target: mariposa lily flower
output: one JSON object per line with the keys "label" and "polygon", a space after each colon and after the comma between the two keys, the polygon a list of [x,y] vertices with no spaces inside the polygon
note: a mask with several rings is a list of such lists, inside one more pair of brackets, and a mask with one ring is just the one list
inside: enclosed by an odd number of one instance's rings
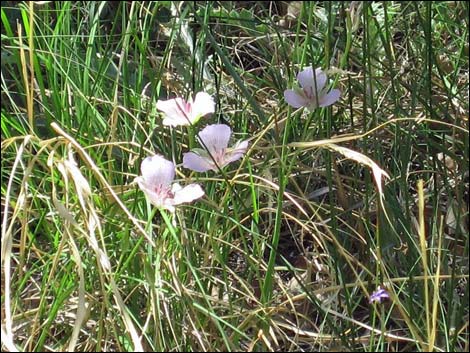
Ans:
{"label": "mariposa lily flower", "polygon": [[326,88],[327,76],[320,68],[317,68],[314,73],[312,66],[298,73],[297,78],[300,85],[300,88],[289,89],[284,91],[284,96],[287,103],[295,108],[306,107],[310,112],[319,107],[324,107],[334,104],[340,97],[340,92],[338,89],[334,89],[327,93],[327,86]]}
{"label": "mariposa lily flower", "polygon": [[241,158],[245,153],[248,147],[248,141],[239,141],[232,147],[228,149],[228,145],[232,132],[230,127],[224,124],[214,124],[206,127],[198,134],[200,144],[202,145],[203,149],[193,149],[193,152],[184,153],[183,158],[183,166],[197,172],[204,172],[210,170],[216,171],[223,168],[224,166]]}
{"label": "mariposa lily flower", "polygon": [[158,154],[144,159],[141,165],[141,173],[143,174],[135,179],[141,189],[147,196],[152,204],[159,208],[166,209],[174,213],[175,206],[183,203],[188,203],[203,196],[204,192],[199,184],[192,184],[182,187],[177,183],[173,183],[175,176],[175,165]]}
{"label": "mariposa lily flower", "polygon": [[163,121],[163,125],[178,126],[195,124],[200,118],[209,114],[214,113],[215,109],[215,103],[212,97],[208,94],[204,92],[198,92],[196,95],[194,100],[185,101],[184,99],[179,97],[177,98],[166,100],[159,100],[156,105],[157,109],[161,111],[165,114]]}

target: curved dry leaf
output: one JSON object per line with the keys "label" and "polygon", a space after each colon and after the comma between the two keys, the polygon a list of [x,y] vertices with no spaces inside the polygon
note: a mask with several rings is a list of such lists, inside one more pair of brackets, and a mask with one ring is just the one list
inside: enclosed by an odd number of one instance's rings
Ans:
{"label": "curved dry leaf", "polygon": [[376,182],[379,194],[381,198],[383,197],[382,182],[382,175],[387,178],[390,179],[389,175],[375,163],[372,159],[368,157],[363,154],[345,147],[340,146],[333,144],[329,144],[325,146],[335,151],[340,153],[346,157],[371,168],[373,173],[374,178]]}

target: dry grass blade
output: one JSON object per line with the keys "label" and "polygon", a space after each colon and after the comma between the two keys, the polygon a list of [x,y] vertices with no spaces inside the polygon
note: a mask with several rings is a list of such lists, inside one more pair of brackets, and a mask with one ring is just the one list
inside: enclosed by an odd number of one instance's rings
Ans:
{"label": "dry grass blade", "polygon": [[1,237],[1,255],[4,280],[4,295],[5,331],[5,336],[3,334],[3,324],[2,327],[2,345],[5,338],[6,342],[13,347],[15,347],[13,343],[14,342],[12,329],[11,304],[11,253],[13,242],[12,228],[16,217],[25,199],[24,192],[19,195],[17,199],[16,206],[10,221],[10,225],[8,225],[8,216],[9,212],[8,208],[10,204],[10,199],[12,191],[13,180],[16,174],[16,171],[21,161],[25,147],[29,142],[31,136],[27,136],[19,148],[14,162],[12,168],[6,191],[5,204],[3,213]]}
{"label": "dry grass blade", "polygon": [[[86,234],[89,245],[94,250],[100,266],[100,272],[104,273],[112,290],[114,298],[121,314],[125,325],[131,336],[135,351],[143,352],[143,348],[140,338],[129,314],[118,288],[115,282],[110,261],[103,244],[101,248],[95,233],[98,232],[102,241],[102,229],[100,219],[93,204],[91,189],[90,185],[77,166],[70,151],[68,160],[58,164],[59,169],[66,179],[68,174],[74,182],[76,192],[84,215],[88,215],[87,222],[88,233]],[[75,244],[71,244],[75,259],[79,268],[80,281],[79,286],[79,304],[76,322],[72,336],[69,345],[69,350],[73,349],[82,323],[85,317],[86,311],[85,305],[83,275],[83,270],[80,266],[80,255],[76,248]]]}
{"label": "dry grass blade", "polygon": [[147,240],[152,246],[156,246],[155,245],[154,241],[149,237],[147,233],[137,221],[120,199],[111,186],[101,173],[99,169],[96,165],[91,158],[76,140],[62,130],[56,123],[52,123],[51,126],[55,130],[67,140],[76,148],[80,155],[86,162],[102,184],[109,192],[113,198],[130,219],[134,225],[139,231]]}
{"label": "dry grass blade", "polygon": [[358,152],[345,147],[340,146],[333,144],[328,144],[324,147],[326,147],[340,153],[346,157],[371,168],[374,176],[381,200],[384,196],[382,189],[382,176],[387,177],[385,178],[390,178],[388,174],[381,168],[370,158],[361,153]]}
{"label": "dry grass blade", "polygon": [[80,253],[72,237],[69,234],[68,239],[76,264],[78,271],[79,276],[78,299],[78,303],[75,322],[68,346],[68,351],[72,352],[75,351],[75,347],[83,324],[87,315],[87,310],[85,298],[85,278],[82,260],[81,259]]}

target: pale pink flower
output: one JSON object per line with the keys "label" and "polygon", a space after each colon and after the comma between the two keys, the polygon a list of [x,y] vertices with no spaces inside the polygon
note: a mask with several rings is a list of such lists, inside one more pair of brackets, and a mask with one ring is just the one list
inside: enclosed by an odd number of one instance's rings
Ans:
{"label": "pale pink flower", "polygon": [[190,202],[203,196],[204,192],[199,184],[192,184],[188,185],[183,188],[177,183],[173,183],[175,176],[175,165],[158,154],[144,159],[141,165],[141,171],[142,175],[136,178],[137,183],[141,189],[147,196],[152,204],[159,208],[167,209],[172,212],[176,211],[174,206],[184,203]]}
{"label": "pale pink flower", "polygon": [[208,94],[204,92],[200,92],[196,94],[194,101],[192,100],[186,101],[180,97],[163,101],[159,100],[156,105],[157,109],[161,111],[165,114],[163,121],[163,125],[178,126],[195,124],[201,117],[215,112],[215,103],[212,97]]}
{"label": "pale pink flower", "polygon": [[287,103],[295,108],[306,107],[310,112],[319,107],[325,107],[331,105],[340,99],[340,92],[338,89],[334,89],[327,93],[327,75],[319,68],[317,68],[314,73],[312,66],[298,73],[297,77],[300,87],[294,88],[293,90],[289,89],[284,91],[284,96]]}
{"label": "pale pink flower", "polygon": [[204,172],[210,170],[216,171],[222,168],[228,164],[242,158],[248,147],[248,141],[240,141],[235,144],[236,145],[228,149],[228,145],[232,131],[231,131],[230,127],[224,124],[214,124],[206,127],[198,134],[200,143],[204,149],[193,149],[193,152],[184,153],[183,158],[183,166],[197,172]]}

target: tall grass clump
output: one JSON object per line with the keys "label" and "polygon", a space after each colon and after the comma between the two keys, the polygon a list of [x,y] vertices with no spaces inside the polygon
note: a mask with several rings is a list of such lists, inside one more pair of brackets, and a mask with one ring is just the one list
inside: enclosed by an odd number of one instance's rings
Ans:
{"label": "tall grass clump", "polygon": [[[468,116],[469,107],[468,2],[212,2],[7,2],[2,3],[1,117],[2,303],[2,351],[273,351],[290,350],[419,351],[469,351],[468,309],[469,149]],[[171,207],[158,207],[142,188],[142,161],[158,154],[176,166],[175,184],[200,186],[205,196]],[[298,73],[307,68],[320,68],[328,77],[327,90],[340,90],[339,101],[294,108],[285,101],[285,91],[298,87]],[[203,154],[211,151],[198,134],[213,123],[229,125],[233,139],[216,159],[208,154],[206,163],[227,161],[226,166],[203,172],[192,172],[185,157],[190,150]],[[157,103],[179,97],[190,101],[200,91],[213,98],[216,110],[183,126],[163,124],[165,114]],[[228,163],[236,141],[248,141],[237,161]],[[159,195],[172,202],[178,197],[171,192]]]}

